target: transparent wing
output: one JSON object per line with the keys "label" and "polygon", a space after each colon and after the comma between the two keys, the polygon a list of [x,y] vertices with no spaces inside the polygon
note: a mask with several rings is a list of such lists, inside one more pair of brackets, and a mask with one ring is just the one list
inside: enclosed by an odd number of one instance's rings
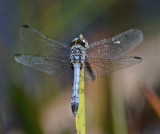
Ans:
{"label": "transparent wing", "polygon": [[65,43],[61,41],[55,40],[49,38],[45,35],[34,29],[26,25],[24,25],[20,28],[19,33],[19,35],[25,45],[26,46],[22,46],[25,47],[24,52],[20,52],[22,53],[26,52],[24,53],[35,55],[51,56],[60,57],[58,56],[63,57],[69,56],[70,53],[69,44]]}
{"label": "transparent wing", "polygon": [[68,81],[72,81],[73,79],[73,70],[72,70],[69,58],[63,58],[55,60],[54,58],[50,57],[45,57],[33,56],[29,55],[17,54],[18,55],[14,55],[16,56],[14,57],[17,62],[29,67],[33,68],[42,72],[46,73],[50,75],[52,75],[59,79],[63,79]]}
{"label": "transparent wing", "polygon": [[143,61],[142,60],[140,57],[127,56],[125,57],[126,56],[114,59],[110,60],[112,59],[105,59],[101,58],[93,59],[87,59],[87,62],[85,64],[85,74],[84,78],[87,80],[88,79],[94,79],[101,76],[105,75],[116,70],[117,70],[137,64]]}
{"label": "transparent wing", "polygon": [[89,59],[89,57],[95,58],[93,57],[98,58],[96,57],[101,58],[112,59],[117,58],[125,54],[130,51],[136,46],[143,40],[143,34],[140,30],[136,29],[132,29],[118,35],[111,38],[98,41],[89,45],[89,47],[86,51],[86,55]]}

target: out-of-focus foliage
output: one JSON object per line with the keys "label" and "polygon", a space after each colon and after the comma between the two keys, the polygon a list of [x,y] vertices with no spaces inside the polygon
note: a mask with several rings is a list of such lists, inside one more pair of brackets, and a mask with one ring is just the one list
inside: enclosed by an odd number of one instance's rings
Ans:
{"label": "out-of-focus foliage", "polygon": [[82,33],[89,43],[101,39],[110,37],[131,28],[137,27],[144,32],[144,41],[129,54],[132,55],[140,56],[144,59],[141,64],[111,74],[103,78],[99,78],[93,82],[90,81],[86,83],[86,128],[87,134],[118,134],[133,134],[138,133],[143,134],[160,133],[160,126],[158,114],[152,104],[147,102],[141,86],[145,83],[154,89],[158,97],[160,94],[160,87],[159,83],[160,73],[160,64],[159,60],[160,48],[160,7],[159,9],[160,1],[154,0],[100,0],[98,1],[90,0],[23,0],[0,0],[0,88],[0,133],[5,134],[24,134],[28,133],[61,134],[67,134],[76,133],[74,119],[70,107],[71,87],[64,87],[62,91],[55,78],[42,73],[20,65],[15,62],[13,58],[14,54],[18,53],[19,49],[23,47],[18,36],[18,31],[22,24],[26,24],[52,37],[68,42]]}

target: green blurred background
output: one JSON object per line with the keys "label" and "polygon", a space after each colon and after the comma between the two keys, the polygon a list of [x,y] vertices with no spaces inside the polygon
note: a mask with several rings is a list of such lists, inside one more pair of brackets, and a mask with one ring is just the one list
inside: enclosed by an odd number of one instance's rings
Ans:
{"label": "green blurred background", "polygon": [[[96,0],[22,0],[0,0],[0,88],[0,134],[71,134],[76,133],[74,118],[70,107],[71,87],[64,87],[64,90],[61,90],[55,78],[18,64],[14,60],[13,56],[17,53],[22,45],[18,36],[18,31],[22,24],[26,24],[34,28],[51,37],[59,39],[68,42],[82,33],[89,43],[102,39],[111,37],[131,28],[138,28],[142,30],[144,34],[144,41],[129,54],[142,57],[143,61],[141,64],[115,72],[104,77],[98,78],[95,82],[90,81],[86,82],[86,134],[159,134],[160,130],[159,113],[156,108],[160,109],[160,105],[153,106],[153,104],[158,102],[155,96],[160,96],[160,63],[159,59],[160,55],[160,1],[156,0]],[[150,87],[150,91],[154,91],[155,95],[147,99],[145,89],[151,94],[147,89]]]}

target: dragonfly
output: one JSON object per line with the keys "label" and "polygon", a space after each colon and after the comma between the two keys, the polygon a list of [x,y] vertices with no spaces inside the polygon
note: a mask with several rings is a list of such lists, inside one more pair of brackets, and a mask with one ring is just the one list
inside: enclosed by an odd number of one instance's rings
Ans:
{"label": "dragonfly", "polygon": [[80,34],[80,36],[72,40],[70,44],[56,39],[52,39],[35,29],[30,27],[27,25],[23,25],[19,31],[19,36],[22,41],[27,48],[32,48],[32,54],[16,54],[14,57],[15,61],[26,66],[30,67],[45,73],[53,76],[61,81],[69,81],[73,82],[71,101],[71,107],[73,115],[76,116],[77,111],[79,106],[79,92],[80,72],[83,67],[84,71],[84,80],[93,80],[98,77],[103,76],[111,72],[140,63],[143,59],[141,57],[133,56],[123,56],[130,51],[140,43],[142,42],[143,38],[143,34],[141,30],[137,29],[131,29],[113,37],[90,43]]}

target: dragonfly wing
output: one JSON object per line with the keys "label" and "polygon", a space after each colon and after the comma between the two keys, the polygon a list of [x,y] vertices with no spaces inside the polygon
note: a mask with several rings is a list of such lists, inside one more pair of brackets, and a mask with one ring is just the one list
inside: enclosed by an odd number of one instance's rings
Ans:
{"label": "dragonfly wing", "polygon": [[26,46],[22,46],[27,48],[24,49],[25,53],[27,52],[29,54],[35,55],[52,56],[62,56],[64,57],[69,56],[70,53],[69,44],[63,42],[58,40],[51,39],[47,36],[38,31],[37,30],[30,27],[26,25],[24,25],[20,28],[19,33],[19,35],[21,39],[25,45]]}
{"label": "dragonfly wing", "polygon": [[18,55],[14,55],[16,56],[14,57],[17,62],[27,66],[35,69],[48,74],[51,75],[52,75],[59,79],[63,79],[68,81],[72,81],[73,79],[73,69],[72,71],[70,63],[69,58],[62,58],[58,60],[54,59],[51,57],[47,57],[33,56],[29,55],[17,54]]}
{"label": "dragonfly wing", "polygon": [[102,76],[114,71],[124,68],[131,66],[135,64],[137,64],[141,62],[142,62],[142,58],[138,57],[129,56],[125,56],[123,57],[122,57],[114,59],[110,60],[112,59],[87,59],[87,64],[85,64],[85,76],[84,76],[86,80],[89,79],[94,79],[98,77]]}
{"label": "dragonfly wing", "polygon": [[97,58],[97,57],[101,58],[112,59],[117,58],[125,54],[130,51],[136,46],[143,40],[143,34],[140,30],[136,29],[131,29],[129,30],[111,38],[98,41],[93,43],[89,45],[89,47],[86,51],[86,55],[89,59],[89,57],[93,57]]}

